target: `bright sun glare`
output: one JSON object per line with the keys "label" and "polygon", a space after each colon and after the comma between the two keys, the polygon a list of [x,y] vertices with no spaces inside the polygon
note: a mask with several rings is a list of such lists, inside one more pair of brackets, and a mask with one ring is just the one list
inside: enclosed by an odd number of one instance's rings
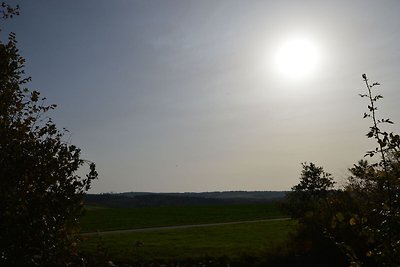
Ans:
{"label": "bright sun glare", "polygon": [[311,41],[304,38],[297,38],[289,40],[281,45],[276,54],[275,62],[277,70],[285,77],[297,80],[306,78],[314,74],[317,68],[319,61],[319,52],[317,46]]}

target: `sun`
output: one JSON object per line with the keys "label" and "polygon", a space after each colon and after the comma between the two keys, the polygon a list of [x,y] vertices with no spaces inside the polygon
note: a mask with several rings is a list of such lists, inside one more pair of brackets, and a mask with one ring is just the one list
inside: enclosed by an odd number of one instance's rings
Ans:
{"label": "sun", "polygon": [[276,68],[281,75],[288,78],[296,80],[307,78],[313,75],[316,71],[319,63],[320,57],[319,49],[315,43],[309,39],[305,38],[294,38],[288,40],[281,45],[277,50],[275,57],[275,62]]}

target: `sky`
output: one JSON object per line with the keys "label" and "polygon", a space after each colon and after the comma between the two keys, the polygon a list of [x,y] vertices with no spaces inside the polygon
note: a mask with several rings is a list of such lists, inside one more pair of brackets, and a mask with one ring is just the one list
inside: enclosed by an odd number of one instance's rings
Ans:
{"label": "sky", "polygon": [[82,157],[96,163],[100,178],[92,183],[91,193],[140,191],[155,192],[191,192],[237,190],[288,190],[299,181],[302,162],[313,162],[333,174],[338,184],[343,184],[349,175],[348,169],[376,145],[365,137],[371,122],[362,118],[368,103],[357,95],[366,91],[360,74],[367,73],[372,82],[381,82],[378,92],[385,97],[379,103],[378,117],[391,118],[396,124],[387,129],[398,133],[400,120],[400,29],[400,1],[290,1],[154,0],[12,1],[7,3],[20,5],[22,15],[1,23],[3,41],[10,30],[16,33],[21,54],[26,58],[26,71],[33,79],[29,87],[40,91],[50,104],[55,103],[59,107],[50,114],[58,126],[70,130],[64,139],[82,148]]}

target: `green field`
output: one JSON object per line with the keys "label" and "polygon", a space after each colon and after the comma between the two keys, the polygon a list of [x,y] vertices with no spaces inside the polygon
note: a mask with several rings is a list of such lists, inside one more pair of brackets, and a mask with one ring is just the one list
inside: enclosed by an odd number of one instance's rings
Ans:
{"label": "green field", "polygon": [[294,222],[289,221],[275,221],[206,227],[170,230],[161,230],[157,231],[99,235],[90,236],[86,238],[81,247],[81,251],[85,253],[101,252],[107,254],[108,259],[127,262],[140,261],[148,262],[151,261],[183,261],[192,259],[217,258],[225,257],[234,260],[245,257],[261,257],[269,250],[285,242],[289,231],[293,228]]}
{"label": "green field", "polygon": [[111,230],[129,229],[153,227],[163,226],[180,225],[200,224],[264,219],[286,217],[275,204],[253,204],[251,205],[222,205],[200,206],[182,206],[134,208],[129,209],[123,208],[97,208],[89,207],[81,219],[82,232],[91,232]]}
{"label": "green field", "polygon": [[[225,225],[192,227],[181,229],[150,230],[143,232],[133,232],[84,235],[79,250],[86,255],[95,255],[95,261],[102,258],[119,262],[150,262],[171,261],[175,262],[192,260],[217,259],[225,258],[229,261],[251,257],[261,257],[270,250],[284,243],[289,232],[293,228],[295,223],[291,220],[284,220],[280,221],[248,222]],[[232,222],[285,217],[279,210],[276,205],[270,204],[234,205],[142,208],[128,209],[90,208],[82,218],[82,226],[87,232],[122,229],[147,228],[161,226],[170,226],[225,222]]]}

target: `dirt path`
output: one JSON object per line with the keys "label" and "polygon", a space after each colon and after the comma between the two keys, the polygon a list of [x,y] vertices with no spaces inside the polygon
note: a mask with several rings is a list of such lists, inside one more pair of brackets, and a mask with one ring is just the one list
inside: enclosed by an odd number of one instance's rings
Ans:
{"label": "dirt path", "polygon": [[202,224],[186,225],[170,226],[156,227],[142,228],[130,229],[120,230],[104,231],[100,231],[88,233],[82,233],[82,236],[100,235],[113,234],[118,234],[134,232],[141,232],[154,231],[163,230],[178,229],[182,229],[200,227],[205,227],[216,226],[229,225],[247,223],[267,222],[270,221],[283,221],[292,219],[290,218],[276,218],[274,219],[264,219],[256,220],[240,221],[230,222],[214,223]]}

